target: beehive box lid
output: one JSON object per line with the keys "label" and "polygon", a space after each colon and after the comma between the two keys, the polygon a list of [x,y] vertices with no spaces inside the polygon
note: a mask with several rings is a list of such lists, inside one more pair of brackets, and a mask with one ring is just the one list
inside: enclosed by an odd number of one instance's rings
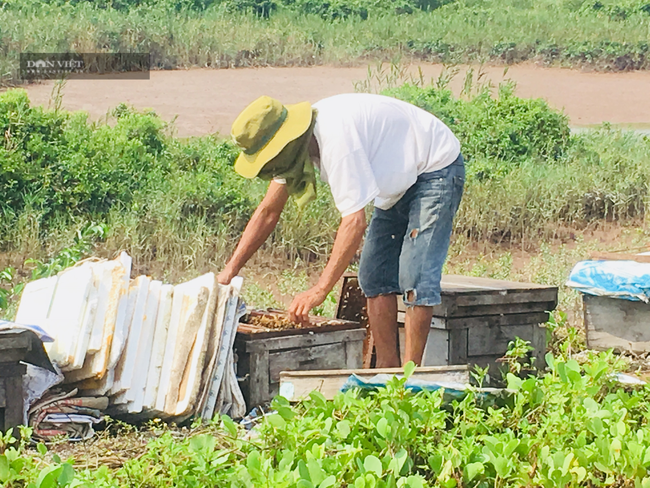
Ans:
{"label": "beehive box lid", "polygon": [[[551,311],[556,307],[558,298],[558,288],[552,286],[455,275],[443,275],[441,282],[441,304],[434,306],[433,315],[440,318],[489,316],[490,315],[525,314]],[[356,282],[356,274],[346,274],[341,296],[346,300],[356,299],[361,293]],[[339,303],[339,313],[341,317],[352,317],[356,311],[346,310],[345,304]],[[400,296],[398,302],[398,310],[404,313],[405,307]]]}

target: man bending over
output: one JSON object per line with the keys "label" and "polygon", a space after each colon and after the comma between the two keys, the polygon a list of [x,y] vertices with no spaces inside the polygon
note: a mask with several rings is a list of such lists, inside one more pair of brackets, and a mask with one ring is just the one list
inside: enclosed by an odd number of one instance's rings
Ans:
{"label": "man bending over", "polygon": [[330,258],[316,286],[296,296],[288,309],[292,321],[306,323],[311,309],[321,304],[343,274],[359,247],[366,229],[365,207],[374,201],[374,210],[362,251],[358,276],[361,288],[368,299],[368,315],[377,353],[377,367],[396,367],[400,365],[397,343],[397,295],[402,294],[406,306],[404,363],[411,361],[421,364],[432,317],[432,306],[440,304],[440,279],[449,244],[454,216],[462,197],[465,173],[459,142],[448,127],[433,115],[408,103],[384,96],[367,94],[346,94],[330,97],[311,105],[306,102],[285,106],[270,97],[261,97],[246,108],[232,124],[232,137],[242,150],[234,169],[244,177],[271,180],[267,193],[250,220],[232,257],[218,277],[219,283],[228,284],[273,231],[290,195],[303,207],[316,196],[316,166],[322,180],[329,184],[335,204],[342,217]]}

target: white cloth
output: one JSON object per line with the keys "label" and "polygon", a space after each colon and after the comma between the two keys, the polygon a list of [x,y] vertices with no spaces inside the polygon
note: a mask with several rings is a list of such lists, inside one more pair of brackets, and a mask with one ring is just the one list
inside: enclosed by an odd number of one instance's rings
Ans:
{"label": "white cloth", "polygon": [[320,152],[320,162],[315,162],[320,171],[322,180],[329,184],[337,207],[344,217],[363,208],[374,199],[376,208],[387,209],[392,207],[416,181],[420,174],[439,170],[453,163],[460,153],[460,143],[448,127],[433,115],[409,103],[385,96],[369,94],[343,94],[324,99],[312,105],[318,112],[314,129]]}

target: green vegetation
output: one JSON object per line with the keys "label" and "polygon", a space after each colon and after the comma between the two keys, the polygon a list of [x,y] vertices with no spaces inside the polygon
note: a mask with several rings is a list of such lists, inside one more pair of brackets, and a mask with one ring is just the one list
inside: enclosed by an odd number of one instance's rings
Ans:
{"label": "green vegetation", "polygon": [[149,52],[156,68],[192,67],[287,66],[364,61],[369,59],[392,60],[401,57],[450,63],[486,61],[509,63],[532,60],[548,64],[592,67],[607,70],[647,69],[649,65],[650,11],[648,0],[480,0],[109,0],[96,1],[74,0],[2,0],[0,4],[0,83],[16,81],[19,52]]}
{"label": "green vegetation", "polygon": [[[58,269],[91,252],[109,256],[122,249],[129,251],[143,271],[171,281],[221,267],[266,188],[263,182],[240,179],[231,168],[237,152],[230,143],[210,136],[183,140],[171,136],[172,129],[152,112],[140,113],[122,105],[116,108],[110,125],[89,122],[85,114],[32,107],[24,90],[10,90],[0,95],[0,191],[5,196],[0,205],[0,252],[9,257],[2,266],[16,268],[2,275],[4,289],[9,290],[32,275]],[[633,224],[644,218],[650,179],[650,138],[606,127],[570,136],[566,118],[539,100],[519,99],[506,84],[493,96],[488,88],[473,89],[470,82],[461,98],[454,98],[441,78],[436,86],[423,86],[419,81],[386,92],[430,110],[449,124],[461,139],[469,170],[466,192],[456,223],[456,241],[459,247],[478,242],[511,243],[544,241],[558,236],[558,228],[579,229],[605,221]],[[259,283],[247,293],[260,305],[276,305],[278,296],[291,296],[310,283],[304,265],[320,267],[331,246],[339,217],[325,185],[319,186],[318,199],[301,214],[292,203],[263,251],[261,260],[274,260],[283,268],[294,268],[270,289]],[[589,252],[584,248],[564,261],[552,283],[560,285],[572,264]],[[16,293],[5,291],[2,306]],[[328,303],[321,313],[331,313],[334,303]],[[529,273],[518,277],[540,281]]]}
{"label": "green vegetation", "polygon": [[[0,452],[0,480],[9,488],[23,486],[46,487],[69,486],[116,487],[120,486],[177,487],[213,486],[295,488],[366,487],[465,487],[648,486],[650,482],[650,387],[625,388],[615,381],[615,374],[625,365],[609,353],[579,355],[579,361],[568,354],[570,342],[557,343],[557,355],[547,354],[548,370],[538,378],[507,373],[509,393],[493,398],[473,390],[452,401],[442,391],[413,393],[404,389],[405,379],[393,379],[386,388],[364,394],[351,390],[328,402],[316,391],[306,401],[293,407],[280,396],[273,403],[274,412],[263,419],[252,436],[225,416],[210,426],[197,426],[181,437],[154,424],[155,437],[142,453],[115,470],[105,466],[93,469],[75,468],[75,461],[84,464],[85,458],[63,460],[41,444],[35,453],[5,437]],[[517,343],[511,348],[512,370],[516,372],[517,358],[526,352],[525,344]],[[406,377],[413,370],[412,363],[406,367]]]}

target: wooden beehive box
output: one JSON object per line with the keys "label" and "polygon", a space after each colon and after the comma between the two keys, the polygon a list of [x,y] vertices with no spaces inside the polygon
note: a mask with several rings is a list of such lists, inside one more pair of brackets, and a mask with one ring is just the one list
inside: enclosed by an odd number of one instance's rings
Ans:
{"label": "wooden beehive box", "polygon": [[22,378],[26,371],[26,365],[20,361],[26,360],[32,348],[30,336],[25,331],[15,330],[7,330],[0,332],[0,433],[14,427],[14,435],[18,434],[16,427],[24,423],[23,405],[24,399]]}
{"label": "wooden beehive box", "polygon": [[[557,305],[557,287],[464,276],[445,275],[441,282],[441,304],[434,307],[433,317],[423,360],[423,366],[439,366],[464,364],[484,366],[491,365],[491,372],[497,365],[497,360],[507,351],[508,343],[517,337],[530,341],[537,364],[543,365],[546,343],[546,331],[542,324],[548,321],[549,314]],[[353,297],[347,303],[358,303],[360,293],[355,275],[346,275],[341,296]],[[400,344],[404,345],[403,334],[405,307],[400,298],[398,304],[398,321],[400,325]],[[339,316],[345,318],[358,312],[345,304],[339,304]]]}
{"label": "wooden beehive box", "polygon": [[583,295],[583,305],[587,344],[590,349],[605,350],[612,348],[622,351],[631,351],[638,354],[650,352],[650,304],[639,301],[634,301],[604,296]]}
{"label": "wooden beehive box", "polygon": [[[269,401],[279,393],[280,371],[293,371],[345,369],[356,369],[362,367],[362,353],[366,330],[356,322],[312,316],[313,327],[282,330],[273,330],[240,322],[234,344],[237,361],[237,376],[243,379],[240,386],[249,409]],[[265,314],[278,316],[287,315],[282,312],[274,311]]]}

